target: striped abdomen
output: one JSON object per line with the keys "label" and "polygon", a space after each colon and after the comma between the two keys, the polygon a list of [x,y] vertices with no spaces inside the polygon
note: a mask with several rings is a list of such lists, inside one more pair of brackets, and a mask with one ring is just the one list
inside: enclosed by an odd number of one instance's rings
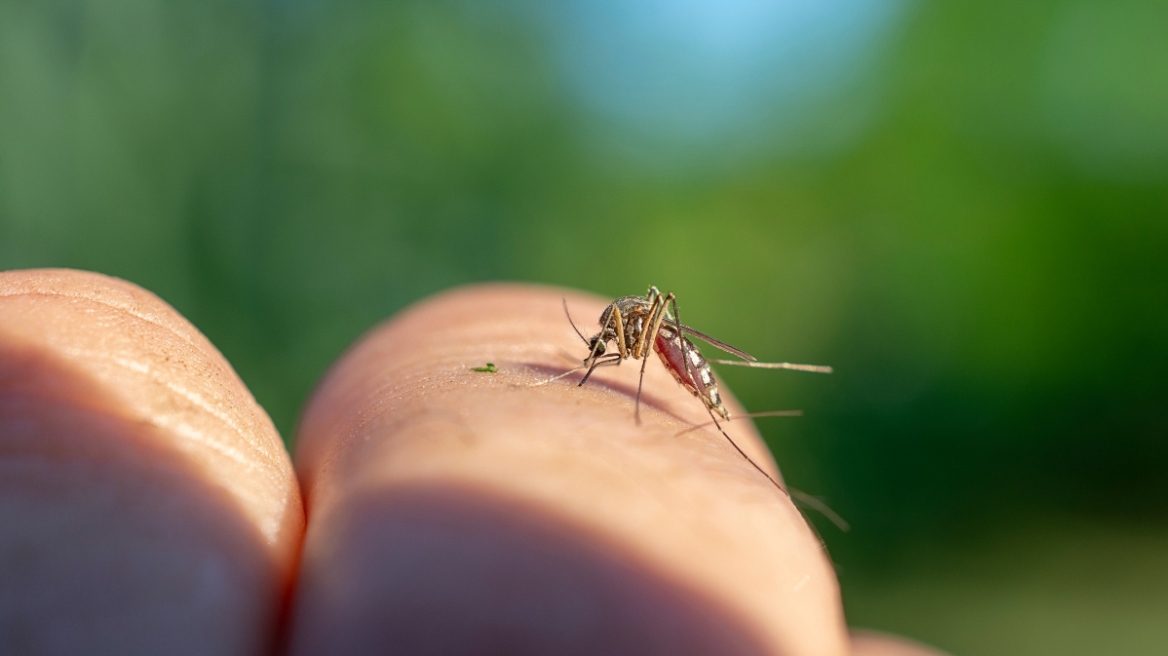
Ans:
{"label": "striped abdomen", "polygon": [[708,408],[726,420],[730,419],[729,413],[721,401],[718,389],[709,365],[693,343],[682,335],[677,335],[672,326],[666,324],[661,327],[654,344],[654,348],[669,371],[680,384],[703,401]]}

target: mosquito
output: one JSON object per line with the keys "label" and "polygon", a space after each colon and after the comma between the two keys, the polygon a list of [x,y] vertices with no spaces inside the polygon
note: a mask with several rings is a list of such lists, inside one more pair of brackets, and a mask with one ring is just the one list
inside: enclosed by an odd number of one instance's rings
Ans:
{"label": "mosquito", "polygon": [[[589,353],[581,365],[546,382],[551,382],[582,369],[587,370],[578,386],[583,386],[598,367],[615,366],[629,359],[642,361],[635,405],[635,418],[640,423],[639,411],[644,377],[650,348],[656,352],[663,364],[679,384],[703,402],[714,424],[735,450],[782,492],[790,497],[790,492],[743,451],[723,428],[719,420],[730,421],[731,415],[723,403],[709,363],[768,369],[783,369],[823,373],[832,373],[832,367],[818,365],[760,362],[748,353],[722,342],[680,322],[675,295],[671,293],[663,294],[654,286],[650,286],[645,296],[634,295],[617,298],[604,309],[599,320],[601,331],[590,338],[585,338],[572,320],[564,300],[564,310],[573,329],[589,348]],[[734,360],[715,359],[707,361],[688,336],[694,337],[738,358]],[[823,511],[826,507],[813,498],[800,495],[803,501]],[[771,416],[796,414],[789,410],[770,413],[759,413],[748,416]],[[827,508],[825,513],[835,521],[838,517]],[[608,352],[608,343],[614,343],[616,352]]]}

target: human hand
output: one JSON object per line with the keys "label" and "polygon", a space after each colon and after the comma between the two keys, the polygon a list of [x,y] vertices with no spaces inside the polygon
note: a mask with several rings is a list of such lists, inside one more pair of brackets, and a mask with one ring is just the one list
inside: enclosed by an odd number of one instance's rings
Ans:
{"label": "human hand", "polygon": [[[296,444],[296,474],[270,422],[220,355],[193,327],[157,298],[125,282],[82,272],[50,270],[0,273],[0,653],[351,654],[390,652],[408,654],[929,654],[923,648],[876,636],[849,639],[831,566],[796,508],[714,431],[687,429],[708,420],[701,403],[675,384],[661,366],[647,368],[641,426],[632,419],[633,367],[603,369],[582,389],[568,380],[530,387],[566,367],[561,351],[582,349],[560,311],[561,290],[509,285],[470,288],[439,295],[371,332],[341,358],[314,394],[303,416]],[[779,475],[749,422],[733,422],[729,432],[756,462]],[[567,292],[575,316],[596,317],[604,301]],[[498,373],[470,371],[490,360]]]}

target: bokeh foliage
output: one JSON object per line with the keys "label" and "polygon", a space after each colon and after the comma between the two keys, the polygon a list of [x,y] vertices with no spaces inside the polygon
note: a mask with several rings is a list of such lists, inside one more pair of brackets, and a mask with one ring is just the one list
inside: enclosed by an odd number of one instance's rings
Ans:
{"label": "bokeh foliage", "polygon": [[189,317],[230,359],[286,437],[293,434],[297,410],[325,368],[360,332],[414,300],[456,284],[510,278],[576,286],[610,296],[639,292],[650,282],[679,293],[686,321],[764,358],[831,363],[833,377],[728,370],[729,383],[750,409],[804,408],[807,418],[761,425],[793,485],[824,497],[855,526],[846,536],[817,519],[840,570],[846,604],[853,622],[910,633],[963,654],[1163,653],[1168,638],[1168,464],[1168,6],[1154,0],[910,3],[844,76],[720,139],[689,140],[637,129],[589,109],[564,77],[548,12],[510,2],[238,2],[0,0],[0,268],[71,266],[124,277],[155,291]]}

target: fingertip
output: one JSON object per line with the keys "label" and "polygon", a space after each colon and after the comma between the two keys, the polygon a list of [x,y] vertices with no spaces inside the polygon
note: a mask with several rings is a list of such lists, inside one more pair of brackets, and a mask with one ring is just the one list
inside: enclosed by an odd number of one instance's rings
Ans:
{"label": "fingertip", "polygon": [[0,272],[0,515],[0,568],[7,583],[0,586],[0,613],[19,652],[71,650],[88,653],[184,653],[206,649],[221,653],[249,653],[270,648],[302,533],[303,516],[290,462],[270,421],[219,353],[193,326],[157,297],[130,283],[93,273],[65,270]]}

